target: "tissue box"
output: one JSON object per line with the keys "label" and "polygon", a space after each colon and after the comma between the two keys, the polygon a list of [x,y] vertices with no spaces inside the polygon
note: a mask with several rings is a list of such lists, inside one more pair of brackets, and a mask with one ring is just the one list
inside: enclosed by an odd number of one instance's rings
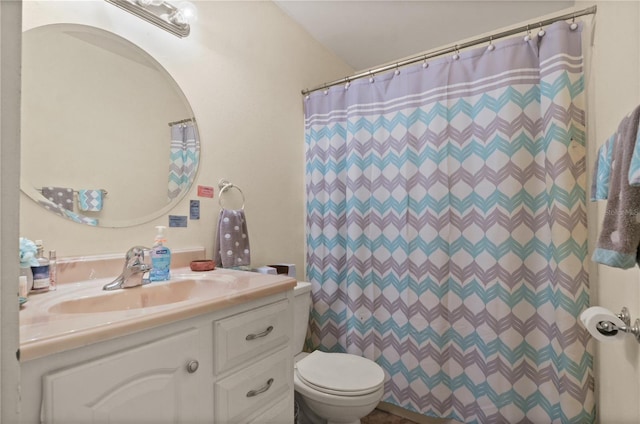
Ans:
{"label": "tissue box", "polygon": [[271,264],[273,265],[268,265],[268,267],[275,269],[277,274],[284,274],[293,278],[296,278],[296,271],[295,264]]}
{"label": "tissue box", "polygon": [[261,266],[263,267],[259,267],[254,270],[255,271],[259,273],[266,274],[271,274],[276,275],[277,273],[277,269],[270,266]]}

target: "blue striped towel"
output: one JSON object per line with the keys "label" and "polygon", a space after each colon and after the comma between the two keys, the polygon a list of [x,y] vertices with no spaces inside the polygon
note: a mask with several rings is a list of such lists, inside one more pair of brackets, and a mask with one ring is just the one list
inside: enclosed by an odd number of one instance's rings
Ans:
{"label": "blue striped towel", "polygon": [[98,189],[80,189],[78,192],[78,206],[81,211],[101,211],[103,207],[103,194],[102,190]]}

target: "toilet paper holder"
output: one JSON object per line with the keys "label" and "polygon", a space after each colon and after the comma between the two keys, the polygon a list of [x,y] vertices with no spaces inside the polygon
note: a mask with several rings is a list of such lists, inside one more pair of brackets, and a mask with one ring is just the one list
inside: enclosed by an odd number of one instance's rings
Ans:
{"label": "toilet paper holder", "polygon": [[633,326],[631,326],[631,318],[627,307],[623,307],[620,314],[615,315],[626,325],[622,326],[618,326],[610,321],[601,321],[596,325],[596,329],[602,334],[608,336],[612,336],[616,334],[620,331],[634,335],[637,341],[640,343],[640,319],[636,319]]}

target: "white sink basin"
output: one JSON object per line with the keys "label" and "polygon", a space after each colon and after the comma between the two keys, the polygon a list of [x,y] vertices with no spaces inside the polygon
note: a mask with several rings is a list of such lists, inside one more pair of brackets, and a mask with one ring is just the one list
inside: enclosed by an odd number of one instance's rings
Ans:
{"label": "white sink basin", "polygon": [[152,283],[142,286],[105,292],[101,291],[94,295],[62,301],[50,307],[48,311],[52,313],[64,314],[85,313],[97,313],[145,308],[171,304],[188,300],[203,296],[211,289],[211,285],[216,283],[211,281],[203,280],[186,279],[162,283]]}

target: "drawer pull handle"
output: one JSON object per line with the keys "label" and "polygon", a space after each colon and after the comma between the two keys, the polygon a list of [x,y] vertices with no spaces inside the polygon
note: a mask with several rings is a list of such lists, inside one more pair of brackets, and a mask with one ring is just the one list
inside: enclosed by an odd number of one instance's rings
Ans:
{"label": "drawer pull handle", "polygon": [[254,334],[250,334],[246,336],[246,340],[248,341],[253,340],[264,337],[271,333],[272,332],[274,328],[273,326],[269,326],[266,330],[260,333]]}
{"label": "drawer pull handle", "polygon": [[263,387],[259,388],[260,389],[251,390],[247,392],[246,397],[254,397],[269,390],[275,379],[271,378],[270,378]]}
{"label": "drawer pull handle", "polygon": [[195,373],[199,367],[199,362],[195,360],[191,360],[193,361],[189,361],[187,365],[187,369],[188,373]]}

